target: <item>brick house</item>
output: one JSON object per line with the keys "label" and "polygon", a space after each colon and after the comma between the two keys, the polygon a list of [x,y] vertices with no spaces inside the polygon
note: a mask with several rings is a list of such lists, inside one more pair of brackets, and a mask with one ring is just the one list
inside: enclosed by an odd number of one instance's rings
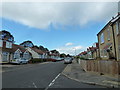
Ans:
{"label": "brick house", "polygon": [[[11,62],[11,60],[14,60],[14,59],[26,59],[26,60],[30,60],[31,59],[31,54],[24,47],[20,46],[20,45],[12,44],[11,42],[8,42],[8,41],[3,41],[3,40],[0,40],[0,42],[2,42],[3,44],[2,47],[0,47],[1,50],[0,57],[1,57],[1,62],[7,62],[10,63]],[[8,46],[8,45],[10,45]],[[8,44],[9,43],[9,44]]]}
{"label": "brick house", "polygon": [[110,22],[112,22],[111,26],[113,30],[114,41],[115,49],[115,54],[116,60],[120,60],[120,13],[118,13],[118,15]]}
{"label": "brick house", "polygon": [[0,52],[1,62],[10,62],[11,59],[12,61],[12,43],[7,41],[0,40],[0,48],[1,52],[0,50],[1,54]]}
{"label": "brick house", "polygon": [[118,15],[110,20],[98,34],[97,33],[98,38],[99,52],[99,57],[102,59],[106,60],[110,59],[114,59],[119,60],[119,48],[120,44],[119,43],[120,35],[119,34],[120,30],[119,26],[120,24],[119,20],[120,22],[120,14],[118,14]]}
{"label": "brick house", "polygon": [[0,57],[1,63],[5,62],[9,63],[12,61],[10,60],[21,59],[25,59],[30,60],[31,58],[31,54],[23,47],[19,45],[14,44],[14,38],[8,31],[2,30],[4,31],[0,31]]}

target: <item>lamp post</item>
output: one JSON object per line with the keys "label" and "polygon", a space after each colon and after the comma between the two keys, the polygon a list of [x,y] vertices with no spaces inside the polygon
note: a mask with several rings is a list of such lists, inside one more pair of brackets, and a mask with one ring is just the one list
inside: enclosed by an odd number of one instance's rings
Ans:
{"label": "lamp post", "polygon": [[74,46],[73,51],[74,49],[75,58],[76,62],[78,62],[76,56],[76,48]]}

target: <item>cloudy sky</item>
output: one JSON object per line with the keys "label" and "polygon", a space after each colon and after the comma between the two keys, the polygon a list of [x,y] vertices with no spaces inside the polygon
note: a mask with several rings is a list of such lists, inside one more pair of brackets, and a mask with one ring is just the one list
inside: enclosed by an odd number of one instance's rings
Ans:
{"label": "cloudy sky", "polygon": [[48,2],[3,2],[5,3],[0,3],[1,6],[2,4],[2,9],[0,9],[2,13],[1,15],[0,13],[0,20],[2,20],[2,26],[0,26],[0,29],[3,30],[3,29],[9,31],[15,38],[16,44],[19,44],[26,40],[30,40],[36,45],[42,45],[47,48],[51,50],[52,49],[56,49],[60,51],[62,53],[77,54],[86,49],[86,47],[91,46],[95,42],[97,42],[97,38],[96,34],[100,31],[111,18],[117,14],[118,10],[118,3],[116,2]]}

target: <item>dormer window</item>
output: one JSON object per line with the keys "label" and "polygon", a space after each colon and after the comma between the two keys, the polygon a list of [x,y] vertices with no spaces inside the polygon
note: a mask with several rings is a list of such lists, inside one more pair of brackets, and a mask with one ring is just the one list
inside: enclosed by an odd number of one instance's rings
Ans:
{"label": "dormer window", "polygon": [[12,48],[12,43],[10,42],[6,41],[6,48]]}

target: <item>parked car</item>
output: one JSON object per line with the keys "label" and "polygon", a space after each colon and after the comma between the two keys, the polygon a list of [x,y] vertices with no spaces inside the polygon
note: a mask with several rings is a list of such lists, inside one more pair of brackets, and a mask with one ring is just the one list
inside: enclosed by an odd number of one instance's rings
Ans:
{"label": "parked car", "polygon": [[15,64],[27,64],[28,62],[28,60],[24,59],[15,59],[10,61],[12,62],[10,63]]}
{"label": "parked car", "polygon": [[64,64],[71,64],[72,62],[72,58],[68,57],[64,59]]}
{"label": "parked car", "polygon": [[55,59],[58,61],[63,61],[65,59],[58,57],[60,58]]}
{"label": "parked car", "polygon": [[57,60],[52,58],[50,59],[52,62],[56,62]]}

